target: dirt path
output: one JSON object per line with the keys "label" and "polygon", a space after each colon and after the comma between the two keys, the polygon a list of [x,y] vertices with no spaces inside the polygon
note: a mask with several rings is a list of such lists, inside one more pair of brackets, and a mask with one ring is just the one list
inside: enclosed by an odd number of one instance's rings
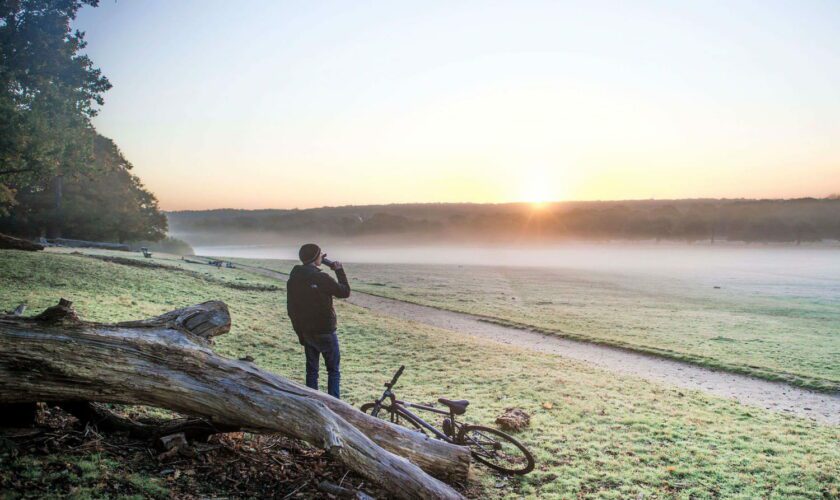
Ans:
{"label": "dirt path", "polygon": [[[395,317],[537,351],[553,354],[592,364],[612,372],[631,375],[673,386],[703,391],[717,396],[734,399],[743,404],[810,418],[819,422],[834,425],[840,424],[840,394],[827,394],[800,388],[790,385],[702,367],[688,363],[602,345],[566,339],[556,336],[486,322],[476,316],[439,309],[354,291],[348,301],[352,304]],[[243,269],[286,281],[287,275],[262,268],[238,264]]]}

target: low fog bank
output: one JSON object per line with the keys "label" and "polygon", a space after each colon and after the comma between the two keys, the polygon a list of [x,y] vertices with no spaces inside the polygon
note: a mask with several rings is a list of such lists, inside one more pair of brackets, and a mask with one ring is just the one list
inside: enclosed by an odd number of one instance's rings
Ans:
{"label": "low fog bank", "polygon": [[[652,242],[616,243],[570,242],[546,245],[440,245],[432,244],[418,245],[374,244],[316,240],[331,258],[351,263],[418,264],[563,268],[617,273],[666,275],[674,277],[686,274],[697,276],[705,275],[756,273],[765,274],[768,278],[790,276],[821,280],[840,280],[840,244],[789,246],[775,245],[701,244],[656,243]],[[296,260],[299,245],[309,240],[289,240],[270,244],[195,246],[197,255],[268,259]]]}
{"label": "low fog bank", "polygon": [[346,236],[341,234],[305,231],[278,233],[267,231],[249,231],[232,227],[227,230],[217,231],[171,231],[172,236],[185,241],[194,247],[275,247],[292,246],[311,241],[326,244],[350,247],[381,248],[417,248],[438,247],[497,248],[501,247],[544,248],[572,245],[647,247],[732,248],[736,247],[757,248],[831,248],[840,249],[840,239],[823,239],[818,241],[782,242],[777,241],[757,242],[732,241],[724,239],[709,239],[688,241],[650,238],[631,238],[536,237],[532,235],[488,233],[484,235],[460,234],[434,235],[410,232],[356,236]]}

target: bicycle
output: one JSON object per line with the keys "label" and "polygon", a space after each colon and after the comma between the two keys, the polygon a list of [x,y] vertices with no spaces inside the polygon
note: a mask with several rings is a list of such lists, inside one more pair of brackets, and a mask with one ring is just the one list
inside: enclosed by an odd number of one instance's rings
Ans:
{"label": "bicycle", "polygon": [[[406,367],[401,366],[394,375],[391,381],[385,384],[385,390],[380,398],[375,401],[361,406],[361,411],[368,414],[417,431],[457,445],[468,446],[473,457],[481,463],[495,470],[506,474],[523,475],[533,471],[536,462],[531,452],[515,438],[494,428],[457,422],[456,417],[464,414],[469,404],[468,400],[452,400],[439,397],[438,402],[449,409],[444,410],[430,406],[398,400],[392,390]],[[409,407],[446,416],[442,423],[442,429],[437,428],[409,410]]]}

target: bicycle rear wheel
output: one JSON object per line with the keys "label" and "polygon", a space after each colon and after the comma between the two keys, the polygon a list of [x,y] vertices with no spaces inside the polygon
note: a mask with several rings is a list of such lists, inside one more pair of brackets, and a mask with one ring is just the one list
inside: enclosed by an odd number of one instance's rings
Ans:
{"label": "bicycle rear wheel", "polygon": [[535,461],[530,451],[521,443],[510,435],[496,429],[482,426],[464,425],[458,436],[458,443],[469,447],[474,458],[481,463],[495,470],[506,474],[523,475],[532,471],[535,465]]}
{"label": "bicycle rear wheel", "polygon": [[404,417],[398,412],[393,409],[390,405],[382,404],[376,414],[373,413],[375,407],[375,403],[366,403],[359,408],[362,412],[373,416],[410,429],[425,434],[427,434],[425,429],[419,426],[412,421]]}

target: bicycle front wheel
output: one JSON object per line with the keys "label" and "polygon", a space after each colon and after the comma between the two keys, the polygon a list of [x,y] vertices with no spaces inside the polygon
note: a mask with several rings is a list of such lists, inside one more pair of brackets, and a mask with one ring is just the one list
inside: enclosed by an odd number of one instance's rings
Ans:
{"label": "bicycle front wheel", "polygon": [[495,470],[506,474],[523,475],[532,471],[535,465],[535,461],[530,451],[521,443],[510,435],[496,429],[482,426],[464,425],[458,437],[458,442],[470,448],[473,457],[481,463]]}
{"label": "bicycle front wheel", "polygon": [[362,412],[404,427],[426,434],[426,430],[419,426],[412,421],[402,416],[389,405],[385,404],[380,405],[379,409],[374,414],[376,403],[366,403],[359,408]]}

